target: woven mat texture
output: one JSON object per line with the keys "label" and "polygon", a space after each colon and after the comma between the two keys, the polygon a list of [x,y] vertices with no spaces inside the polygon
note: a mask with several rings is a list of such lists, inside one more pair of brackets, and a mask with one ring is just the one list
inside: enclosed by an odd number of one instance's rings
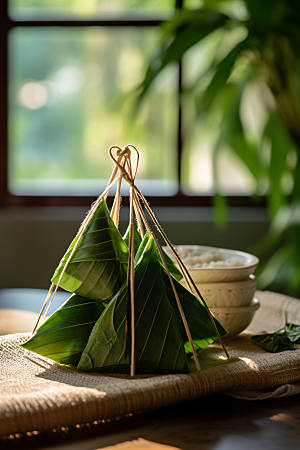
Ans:
{"label": "woven mat texture", "polygon": [[278,294],[258,291],[255,296],[262,303],[249,328],[242,335],[227,341],[226,345],[231,357],[227,361],[219,344],[215,344],[198,353],[202,371],[196,372],[192,362],[190,374],[139,376],[132,378],[122,375],[108,375],[86,374],[59,364],[21,348],[18,344],[25,341],[29,334],[17,334],[0,337],[0,435],[4,435],[36,430],[42,431],[63,426],[74,426],[78,423],[84,423],[102,419],[113,418],[127,414],[156,408],[175,403],[220,392],[228,392],[246,398],[249,391],[254,394],[249,397],[261,396],[261,390],[300,382],[300,350],[287,351],[275,354],[266,352],[250,340],[250,335],[264,331],[275,331],[284,325],[284,312],[288,311],[288,321],[300,324],[300,304],[298,300]]}

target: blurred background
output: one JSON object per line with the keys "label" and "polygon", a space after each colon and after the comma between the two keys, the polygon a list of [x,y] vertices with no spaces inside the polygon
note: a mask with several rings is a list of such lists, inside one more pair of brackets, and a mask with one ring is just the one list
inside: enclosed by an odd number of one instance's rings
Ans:
{"label": "blurred background", "polygon": [[[259,287],[300,296],[300,201],[299,174],[300,125],[299,82],[300,18],[297,3],[291,0],[144,0],[8,0],[1,3],[1,51],[2,68],[0,92],[2,141],[0,159],[0,288],[19,287],[48,288],[53,271],[74,236],[90,205],[106,186],[113,166],[106,152],[111,145],[123,146],[131,142],[141,151],[137,184],[149,201],[168,236],[174,244],[199,244],[250,251],[260,257],[261,263],[258,273]],[[124,190],[124,206],[121,211],[121,232],[126,229],[128,218],[128,192]]]}

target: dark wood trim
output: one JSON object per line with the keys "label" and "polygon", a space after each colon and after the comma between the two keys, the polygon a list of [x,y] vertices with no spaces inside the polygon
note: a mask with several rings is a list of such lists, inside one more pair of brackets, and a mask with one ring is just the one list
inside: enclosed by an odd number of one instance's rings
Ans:
{"label": "dark wood trim", "polygon": [[2,0],[0,3],[0,17],[4,20],[1,20],[0,35],[0,59],[1,63],[0,80],[0,134],[1,138],[0,143],[0,205],[7,203],[8,187],[8,25],[6,20],[5,22],[5,17],[7,17],[7,0]]}
{"label": "dark wood trim", "polygon": [[181,185],[182,177],[182,166],[181,162],[182,158],[183,138],[182,115],[182,62],[180,59],[178,66],[178,119],[177,142],[177,173],[179,184],[180,185]]}
{"label": "dark wood trim", "polygon": [[[24,206],[36,207],[55,206],[90,206],[95,200],[97,196],[85,196],[79,197],[75,196],[71,197],[63,196],[16,196],[8,194],[1,206]],[[147,200],[151,206],[168,206],[173,207],[177,206],[198,207],[213,207],[213,198],[210,196],[190,196],[180,192],[173,196],[158,197],[150,196],[146,196]],[[251,207],[266,206],[266,200],[260,197],[228,196],[227,198],[228,206],[233,207]],[[129,206],[128,197],[123,196],[122,199],[122,206]],[[111,199],[107,201],[110,203]]]}
{"label": "dark wood trim", "polygon": [[7,21],[9,29],[16,27],[57,27],[55,26],[74,27],[101,26],[108,27],[149,27],[158,26],[165,20],[159,19],[130,19],[132,18],[124,19],[114,19],[116,20],[109,19],[105,20],[105,19],[82,20],[66,19],[53,19],[44,20],[46,19],[37,20],[13,20],[9,18]]}

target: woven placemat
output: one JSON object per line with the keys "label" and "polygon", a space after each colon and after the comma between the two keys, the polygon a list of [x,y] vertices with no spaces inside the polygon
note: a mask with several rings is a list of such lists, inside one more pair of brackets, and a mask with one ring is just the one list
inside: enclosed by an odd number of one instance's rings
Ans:
{"label": "woven placemat", "polygon": [[245,333],[227,342],[230,358],[226,361],[224,353],[217,343],[198,353],[202,370],[197,373],[192,365],[190,374],[139,376],[132,378],[122,375],[107,375],[87,374],[58,364],[48,359],[23,349],[17,345],[26,339],[29,334],[17,334],[0,337],[0,436],[10,434],[36,430],[40,431],[121,416],[220,392],[232,392],[235,396],[240,391],[259,391],[300,381],[300,350],[287,351],[275,354],[267,353],[250,340],[251,333],[276,330],[284,324],[284,312],[288,311],[288,321],[300,324],[300,300],[269,292],[257,292],[256,296],[261,303],[261,307],[257,312],[252,323]]}

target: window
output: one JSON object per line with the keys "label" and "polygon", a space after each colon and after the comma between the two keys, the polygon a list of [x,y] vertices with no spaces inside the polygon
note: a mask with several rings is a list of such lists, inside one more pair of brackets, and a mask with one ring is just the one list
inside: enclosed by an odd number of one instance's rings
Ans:
{"label": "window", "polygon": [[[67,0],[12,0],[1,4],[2,30],[1,59],[5,64],[1,86],[2,135],[0,200],[2,205],[89,205],[104,188],[112,168],[107,152],[109,146],[133,143],[142,152],[137,183],[153,205],[210,205],[212,190],[212,157],[207,149],[210,137],[201,126],[191,137],[184,132],[192,110],[188,100],[180,101],[182,86],[192,75],[194,65],[201,63],[201,53],[196,49],[183,61],[168,68],[155,81],[135,120],[131,116],[135,99],[132,91],[142,80],[147,64],[157,45],[160,35],[159,23],[175,14],[174,0],[119,0],[82,2]],[[234,205],[245,204],[245,196],[251,192],[251,178],[244,167],[225,150],[223,163],[227,177],[223,182],[224,194],[231,194],[230,203]]]}

